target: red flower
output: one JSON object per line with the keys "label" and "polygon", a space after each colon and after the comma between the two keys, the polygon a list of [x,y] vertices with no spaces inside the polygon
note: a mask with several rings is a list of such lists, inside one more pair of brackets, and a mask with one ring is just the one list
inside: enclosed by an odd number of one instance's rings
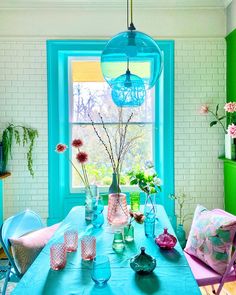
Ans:
{"label": "red flower", "polygon": [[88,160],[88,154],[84,152],[80,152],[76,155],[76,159],[80,162],[79,163],[83,164],[84,163]]}
{"label": "red flower", "polygon": [[57,145],[55,151],[59,153],[64,153],[66,151],[67,147],[65,144],[60,144],[62,143],[58,144]]}
{"label": "red flower", "polygon": [[74,139],[72,142],[72,146],[78,148],[82,146],[83,145],[83,141],[80,139]]}

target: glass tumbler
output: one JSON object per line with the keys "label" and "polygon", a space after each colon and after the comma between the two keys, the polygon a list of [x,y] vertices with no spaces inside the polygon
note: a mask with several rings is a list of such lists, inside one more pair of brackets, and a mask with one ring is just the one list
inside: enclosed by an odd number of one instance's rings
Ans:
{"label": "glass tumbler", "polygon": [[138,192],[131,192],[130,195],[130,199],[131,211],[136,212],[138,212],[140,209],[140,193]]}
{"label": "glass tumbler", "polygon": [[69,230],[64,233],[64,242],[66,247],[66,251],[69,252],[73,252],[77,250],[78,244],[78,232],[75,230]]}
{"label": "glass tumbler", "polygon": [[100,255],[93,259],[93,265],[91,275],[92,279],[98,287],[102,287],[106,285],[108,280],[110,279],[111,275],[110,262],[108,257],[103,255]]}
{"label": "glass tumbler", "polygon": [[117,231],[114,233],[114,237],[112,247],[115,251],[119,253],[122,252],[123,252],[125,245],[123,240],[123,236],[121,231]]}
{"label": "glass tumbler", "polygon": [[95,258],[96,254],[96,238],[92,236],[84,236],[81,241],[81,256],[83,260],[91,260]]}
{"label": "glass tumbler", "polygon": [[51,269],[55,270],[59,270],[64,268],[66,264],[66,248],[64,243],[55,243],[57,244],[53,244],[50,249],[50,265]]}

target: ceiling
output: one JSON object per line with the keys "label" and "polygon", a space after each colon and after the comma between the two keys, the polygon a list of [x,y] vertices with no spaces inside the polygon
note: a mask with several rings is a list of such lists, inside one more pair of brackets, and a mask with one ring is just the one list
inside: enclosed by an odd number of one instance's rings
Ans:
{"label": "ceiling", "polygon": [[[48,8],[64,8],[68,7],[94,8],[124,8],[126,4],[126,0],[0,0],[0,9],[20,8]],[[204,9],[213,8],[224,8],[228,6],[233,0],[133,0],[134,7],[143,8],[155,9],[156,8],[160,9],[161,8],[165,9],[166,8],[206,8]]]}

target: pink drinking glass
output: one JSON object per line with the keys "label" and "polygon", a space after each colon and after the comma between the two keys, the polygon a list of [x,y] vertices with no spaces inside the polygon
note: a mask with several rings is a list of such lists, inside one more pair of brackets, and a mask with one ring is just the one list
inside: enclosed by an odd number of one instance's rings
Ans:
{"label": "pink drinking glass", "polygon": [[69,230],[64,233],[64,241],[67,253],[68,252],[73,252],[77,250],[78,244],[78,232],[75,230]]}
{"label": "pink drinking glass", "polygon": [[66,248],[64,243],[55,243],[57,244],[53,244],[50,249],[50,265],[51,269],[55,270],[59,270],[64,268],[66,264]]}
{"label": "pink drinking glass", "polygon": [[83,260],[91,260],[95,258],[96,254],[96,238],[92,236],[86,236],[82,238],[81,243],[81,255]]}

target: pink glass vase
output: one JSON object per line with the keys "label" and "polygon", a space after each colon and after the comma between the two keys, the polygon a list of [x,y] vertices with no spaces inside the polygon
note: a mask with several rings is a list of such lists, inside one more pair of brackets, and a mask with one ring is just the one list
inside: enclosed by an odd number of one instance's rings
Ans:
{"label": "pink glass vase", "polygon": [[120,226],[128,224],[129,214],[127,206],[126,195],[122,193],[111,193],[113,194],[109,194],[108,208],[108,212],[107,217],[109,224],[113,225],[114,226]]}
{"label": "pink glass vase", "polygon": [[64,243],[55,243],[57,244],[53,244],[50,249],[50,265],[51,269],[55,270],[59,270],[64,268],[66,264],[66,248]]}
{"label": "pink glass vase", "polygon": [[160,248],[169,250],[173,248],[176,244],[177,243],[177,239],[172,235],[168,233],[167,228],[164,228],[164,230],[163,234],[159,235],[155,240],[155,242]]}

